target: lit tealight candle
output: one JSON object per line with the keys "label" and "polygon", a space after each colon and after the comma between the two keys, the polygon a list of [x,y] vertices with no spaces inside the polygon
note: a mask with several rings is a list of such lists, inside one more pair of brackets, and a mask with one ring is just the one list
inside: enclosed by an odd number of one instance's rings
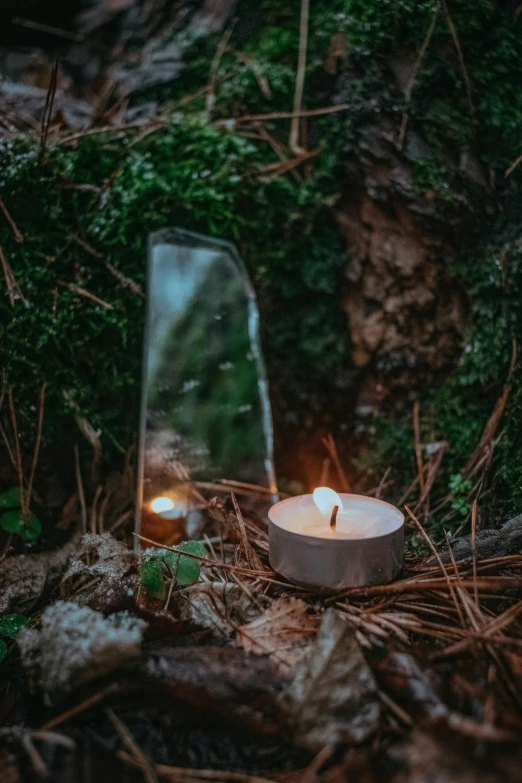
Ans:
{"label": "lit tealight candle", "polygon": [[269,512],[269,556],[272,567],[291,581],[322,589],[334,591],[356,586],[384,583],[394,578],[402,567],[404,544],[404,517],[398,509],[385,502],[364,496],[337,493],[330,488],[320,487],[313,494],[289,498],[273,506]]}

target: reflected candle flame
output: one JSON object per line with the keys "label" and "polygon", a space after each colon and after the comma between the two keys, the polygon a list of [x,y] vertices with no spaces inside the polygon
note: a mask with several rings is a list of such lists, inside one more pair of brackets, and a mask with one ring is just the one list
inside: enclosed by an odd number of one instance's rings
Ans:
{"label": "reflected candle flame", "polygon": [[173,501],[169,497],[161,496],[156,498],[151,502],[150,506],[153,511],[158,514],[164,512],[169,511],[173,509],[175,505]]}
{"label": "reflected candle flame", "polygon": [[321,513],[326,516],[330,516],[332,513],[335,506],[337,506],[339,512],[343,512],[343,504],[339,495],[333,490],[327,487],[317,487],[313,493],[313,499],[317,507]]}

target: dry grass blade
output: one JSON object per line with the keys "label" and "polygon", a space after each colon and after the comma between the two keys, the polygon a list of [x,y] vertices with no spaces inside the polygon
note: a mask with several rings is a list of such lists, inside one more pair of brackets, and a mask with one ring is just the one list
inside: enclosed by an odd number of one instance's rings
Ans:
{"label": "dry grass blade", "polygon": [[310,117],[323,115],[343,111],[349,108],[349,104],[338,104],[333,106],[310,110],[303,110],[295,112],[275,112],[263,114],[244,115],[236,118],[232,118],[225,120],[219,120],[215,125],[225,125],[231,122],[236,123],[246,123],[263,121],[268,120],[291,119],[295,117]]}
{"label": "dry grass blade", "polygon": [[82,529],[82,534],[87,533],[87,511],[80,466],[78,445],[74,445],[75,469],[76,479],[81,511]]}
{"label": "dry grass blade", "polygon": [[[422,45],[420,49],[412,71],[412,74],[406,90],[406,110],[411,102],[413,90],[419,70],[431,40],[437,22],[439,11],[439,7],[437,7],[433,18],[431,22]],[[405,110],[402,116],[401,126],[397,143],[397,148],[399,151],[402,149],[408,121],[408,114]]]}
{"label": "dry grass blade", "polygon": [[264,569],[262,564],[252,547],[248,539],[245,523],[243,516],[234,493],[231,491],[231,496],[233,503],[236,516],[238,522],[241,539],[246,559],[248,564],[252,570],[263,571]]}
{"label": "dry grass blade", "polygon": [[477,465],[478,462],[484,457],[486,452],[490,450],[493,439],[497,430],[511,392],[511,378],[515,368],[517,359],[517,342],[513,340],[512,354],[509,372],[507,382],[501,395],[497,401],[478,444],[471,456],[464,471],[464,475],[469,475]]}
{"label": "dry grass blade", "polygon": [[443,11],[452,37],[456,48],[465,85],[466,93],[471,117],[475,119],[475,108],[473,102],[472,95],[471,84],[465,63],[457,31],[448,10],[446,0],[440,0]]}
{"label": "dry grass blade", "polygon": [[520,156],[516,158],[514,162],[509,166],[505,173],[505,178],[509,177],[511,174],[518,166],[522,161],[522,155],[520,155]]}
{"label": "dry grass blade", "polygon": [[288,147],[295,153],[303,152],[299,144],[299,138],[300,118],[298,113],[301,111],[305,77],[307,52],[308,34],[309,12],[310,0],[301,0],[298,63],[294,94],[293,113],[289,138]]}
{"label": "dry grass blade", "polygon": [[341,463],[338,452],[335,440],[331,432],[327,436],[322,438],[322,442],[329,454],[333,462],[342,485],[342,487],[345,492],[349,492],[350,488],[349,482]]}
{"label": "dry grass blade", "polygon": [[52,69],[49,87],[46,97],[46,101],[42,118],[40,142],[40,158],[42,158],[45,153],[49,130],[51,124],[54,101],[57,87],[58,61],[56,58]]}
{"label": "dry grass blade", "polygon": [[[472,513],[472,518],[471,516],[472,524],[471,541],[473,564],[473,579],[476,580],[477,578],[477,562],[476,539],[477,515],[477,499],[473,500]],[[474,597],[475,603],[478,607],[478,590],[475,585],[474,590]]]}
{"label": "dry grass blade", "polygon": [[421,492],[421,495],[424,491],[425,485],[422,455],[422,450],[420,438],[420,405],[418,400],[415,400],[413,407],[413,423],[414,441],[418,475]]}
{"label": "dry grass blade", "polygon": [[10,303],[13,308],[15,304],[15,300],[19,299],[24,302],[26,301],[17,282],[13,272],[6,258],[2,248],[0,245],[0,261],[3,271]]}
{"label": "dry grass blade", "polygon": [[153,765],[135,741],[131,733],[121,719],[110,709],[106,709],[106,713],[127,750],[130,752],[143,771],[146,783],[160,783]]}
{"label": "dry grass blade", "polygon": [[85,289],[73,283],[68,283],[61,281],[57,281],[58,285],[68,288],[72,291],[79,295],[89,299],[100,305],[106,309],[112,310],[113,306]]}
{"label": "dry grass blade", "polygon": [[29,509],[29,504],[31,500],[34,478],[38,461],[40,449],[43,424],[46,384],[44,383],[41,389],[38,412],[38,418],[37,435],[27,490],[26,506],[23,509],[26,514]]}
{"label": "dry grass blade", "polygon": [[215,93],[217,81],[217,74],[221,60],[227,48],[229,40],[233,30],[232,26],[226,30],[218,44],[210,69],[210,76],[206,98],[206,103],[205,108],[210,115],[215,105]]}
{"label": "dry grass blade", "polygon": [[4,203],[2,198],[0,198],[0,208],[3,213],[13,232],[17,242],[22,243],[24,239],[23,235],[16,225],[12,217],[6,207]]}
{"label": "dry grass blade", "polygon": [[[274,779],[270,779],[263,777],[238,772],[176,767],[169,766],[161,764],[154,764],[154,768],[157,774],[160,778],[173,781],[173,783],[197,783],[200,781],[212,781],[215,783],[278,783]],[[130,754],[124,751],[120,751],[117,756],[133,766],[140,768],[142,765]]]}
{"label": "dry grass blade", "polygon": [[462,626],[464,626],[464,621],[458,601],[446,569],[438,552],[431,539],[419,521],[409,508],[408,506],[405,506],[406,511],[419,530],[431,549],[444,576],[457,611],[458,616]]}

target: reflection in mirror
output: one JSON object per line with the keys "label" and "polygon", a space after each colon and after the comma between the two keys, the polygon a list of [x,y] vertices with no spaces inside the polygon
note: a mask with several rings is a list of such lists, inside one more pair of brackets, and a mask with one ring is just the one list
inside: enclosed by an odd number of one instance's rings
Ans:
{"label": "reflection in mirror", "polygon": [[255,294],[246,272],[233,246],[174,228],[151,236],[149,255],[147,321],[145,336],[139,471],[137,530],[144,536],[168,545],[195,531],[206,499],[223,479],[259,486],[266,502],[276,491],[272,454],[272,422],[264,364],[261,355]]}

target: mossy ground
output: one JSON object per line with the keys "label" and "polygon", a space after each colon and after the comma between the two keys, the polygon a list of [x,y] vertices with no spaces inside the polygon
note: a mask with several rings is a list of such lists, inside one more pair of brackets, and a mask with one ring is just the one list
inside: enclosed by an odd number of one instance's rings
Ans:
{"label": "mossy ground", "polygon": [[[340,296],[345,250],[329,211],[357,160],[357,130],[362,118],[382,111],[399,126],[406,103],[390,76],[388,61],[399,49],[417,53],[439,5],[435,0],[339,0],[312,4],[305,100],[307,106],[327,105],[336,95],[336,76],[323,69],[334,33],[345,34],[346,57],[338,56],[338,67],[352,70],[350,110],[309,121],[310,145],[324,147],[296,180],[286,174],[269,181],[263,167],[276,159],[266,141],[244,137],[243,126],[218,121],[250,113],[291,109],[299,31],[299,4],[263,0],[249,16],[239,5],[238,19],[219,67],[213,115],[206,113],[204,96],[181,106],[179,100],[206,85],[220,35],[183,43],[187,67],[178,80],[147,95],[164,103],[170,122],[139,141],[137,131],[88,136],[69,146],[52,140],[42,160],[35,139],[0,145],[0,179],[2,198],[25,238],[20,244],[5,221],[0,221],[0,243],[26,301],[1,299],[2,363],[5,381],[14,390],[24,453],[30,454],[36,426],[38,393],[46,383],[45,444],[61,456],[64,472],[71,474],[71,444],[79,438],[75,417],[85,417],[99,431],[107,460],[126,450],[135,437],[140,373],[143,300],[114,276],[105,262],[143,287],[148,232],[176,225],[236,242],[261,299],[267,360],[273,389],[282,401],[280,423],[296,433],[308,415],[329,407],[328,399],[350,398],[359,377],[349,361],[349,334]],[[467,287],[473,311],[470,332],[460,365],[445,385],[422,396],[426,436],[446,439],[450,445],[443,482],[458,471],[477,441],[507,375],[513,338],[522,345],[522,253],[517,242],[520,169],[504,183],[504,170],[522,151],[522,94],[518,86],[522,51],[522,19],[488,1],[457,0],[448,5],[466,68],[460,63],[451,26],[441,10],[408,109],[409,121],[425,138],[431,151],[415,165],[418,194],[430,192],[454,226],[482,224],[482,232],[471,232],[454,262],[454,271]],[[517,370],[495,464],[498,495],[512,512],[520,508],[522,376]],[[455,164],[464,149],[472,149],[497,184],[492,197],[501,208],[487,218],[475,211],[473,193],[464,193]],[[407,419],[377,428],[372,463],[385,465],[393,452],[398,484],[413,468],[410,425]],[[267,126],[284,144],[289,124],[277,122]],[[101,297],[111,308],[93,302],[74,286]],[[270,96],[260,88],[260,73],[269,82]]]}

